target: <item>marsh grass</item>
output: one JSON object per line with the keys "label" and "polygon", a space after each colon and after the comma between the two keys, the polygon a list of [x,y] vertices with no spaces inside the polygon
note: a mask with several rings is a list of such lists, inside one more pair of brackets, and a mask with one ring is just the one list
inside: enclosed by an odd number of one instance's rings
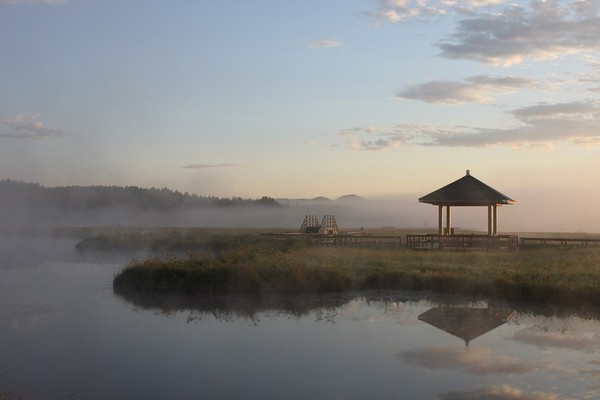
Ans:
{"label": "marsh grass", "polygon": [[114,279],[114,289],[186,294],[286,294],[339,292],[349,290],[394,289],[430,291],[436,292],[486,296],[538,303],[546,302],[572,304],[600,305],[600,248],[551,249],[487,252],[480,251],[466,252],[435,251],[421,252],[405,249],[330,247],[313,246],[301,243],[284,242],[280,243],[262,242],[251,236],[222,237],[211,241],[215,256],[209,257],[191,253],[186,257],[155,257],[130,263]]}

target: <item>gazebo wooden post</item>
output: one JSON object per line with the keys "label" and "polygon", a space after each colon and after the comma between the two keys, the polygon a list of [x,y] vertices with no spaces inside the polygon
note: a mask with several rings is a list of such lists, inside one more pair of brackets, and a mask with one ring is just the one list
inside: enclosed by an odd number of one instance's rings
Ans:
{"label": "gazebo wooden post", "polygon": [[492,236],[492,206],[490,205],[488,205],[488,235],[491,236]]}
{"label": "gazebo wooden post", "polygon": [[443,207],[444,206],[440,205],[437,207],[439,208],[438,213],[438,233],[439,235],[443,235]]}
{"label": "gazebo wooden post", "polygon": [[494,204],[493,207],[493,235],[496,236],[498,235],[498,220],[497,222],[498,216],[498,208],[496,204]]}
{"label": "gazebo wooden post", "polygon": [[451,234],[451,208],[449,204],[447,207],[446,205],[446,234],[449,235]]}

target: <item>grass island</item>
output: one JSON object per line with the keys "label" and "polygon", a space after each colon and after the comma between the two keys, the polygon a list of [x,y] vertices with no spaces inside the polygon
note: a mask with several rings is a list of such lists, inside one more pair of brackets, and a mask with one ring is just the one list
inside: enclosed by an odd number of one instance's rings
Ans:
{"label": "grass island", "polygon": [[[141,260],[134,260],[115,276],[113,284],[115,291],[138,291],[189,295],[200,294],[241,295],[274,295],[340,292],[350,290],[376,290],[381,289],[414,290],[461,294],[527,302],[593,306],[600,305],[600,247],[545,248],[510,251],[416,251],[405,248],[320,246],[296,241],[261,241],[257,234],[249,233],[225,234],[212,232],[208,234],[189,234],[180,237],[187,245],[176,244],[173,248],[178,251],[187,246],[188,253],[155,255]],[[120,248],[126,247],[122,238],[103,239],[104,248],[111,247],[109,242],[119,243]],[[149,235],[144,241],[152,249],[154,240],[161,241],[156,235]],[[141,239],[134,235],[131,240],[139,245]]]}

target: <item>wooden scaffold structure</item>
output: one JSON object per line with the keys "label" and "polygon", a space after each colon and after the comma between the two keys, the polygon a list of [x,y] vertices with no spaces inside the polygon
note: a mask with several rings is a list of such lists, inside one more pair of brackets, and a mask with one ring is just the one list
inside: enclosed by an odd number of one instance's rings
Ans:
{"label": "wooden scaffold structure", "polygon": [[335,216],[327,214],[323,216],[321,222],[316,215],[306,215],[302,224],[299,231],[302,234],[311,234],[311,233],[323,235],[338,235],[340,232],[339,228],[335,219]]}
{"label": "wooden scaffold structure", "polygon": [[319,231],[319,234],[324,235],[338,235],[340,232],[335,219],[334,215],[324,215],[321,224]]}
{"label": "wooden scaffold structure", "polygon": [[303,234],[312,233],[319,233],[319,231],[321,227],[321,225],[317,216],[315,215],[306,215],[302,224],[300,228],[299,232]]}

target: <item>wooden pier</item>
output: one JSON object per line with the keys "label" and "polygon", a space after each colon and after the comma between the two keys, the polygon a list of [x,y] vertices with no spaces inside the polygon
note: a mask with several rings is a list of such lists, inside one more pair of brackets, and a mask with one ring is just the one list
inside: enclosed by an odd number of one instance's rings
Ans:
{"label": "wooden pier", "polygon": [[343,246],[382,246],[399,247],[403,244],[400,236],[348,235],[341,234],[337,235],[306,234],[300,233],[261,233],[260,237],[264,240],[285,241],[285,240],[304,241],[310,243],[322,245]]}
{"label": "wooden pier", "polygon": [[531,248],[550,247],[554,247],[558,246],[563,247],[577,247],[596,246],[600,246],[600,239],[584,238],[561,238],[527,237],[520,237],[520,247],[524,249]]}
{"label": "wooden pier", "polygon": [[600,238],[561,238],[539,237],[520,237],[516,235],[455,234],[451,235],[427,234],[407,234],[404,244],[401,236],[373,235],[359,235],[345,234],[333,235],[294,233],[261,233],[259,237],[263,240],[282,241],[301,241],[317,245],[342,246],[365,246],[373,247],[382,246],[400,248],[405,244],[406,248],[418,250],[509,250],[551,247],[560,247],[569,248],[595,246],[600,246]]}
{"label": "wooden pier", "polygon": [[495,235],[495,236],[476,234],[466,234],[444,235],[435,234],[413,235],[407,235],[406,243],[408,248],[420,250],[446,249],[459,250],[484,249],[516,249],[519,244],[518,236],[514,235]]}

